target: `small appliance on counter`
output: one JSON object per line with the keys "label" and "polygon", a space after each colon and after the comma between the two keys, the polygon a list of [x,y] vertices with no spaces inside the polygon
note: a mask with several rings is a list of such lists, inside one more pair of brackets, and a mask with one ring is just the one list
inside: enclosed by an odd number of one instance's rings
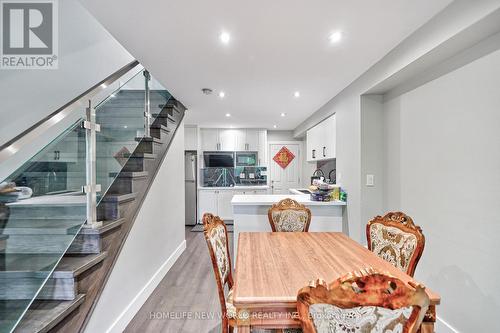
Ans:
{"label": "small appliance on counter", "polygon": [[319,180],[314,180],[313,185],[310,186],[309,189],[311,193],[311,201],[324,201],[326,202],[331,201],[342,201],[346,202],[347,198],[347,194],[340,186],[333,184],[326,183],[318,179]]}
{"label": "small appliance on counter", "polygon": [[316,169],[311,177],[311,184],[312,186],[315,180],[319,180],[323,181],[325,178],[324,172],[320,169]]}

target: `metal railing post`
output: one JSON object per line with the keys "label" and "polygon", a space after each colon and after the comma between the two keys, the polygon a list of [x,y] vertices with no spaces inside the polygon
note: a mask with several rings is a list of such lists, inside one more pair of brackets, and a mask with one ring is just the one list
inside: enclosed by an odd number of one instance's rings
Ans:
{"label": "metal railing post", "polygon": [[150,73],[146,70],[144,70],[143,75],[144,73],[145,81],[145,93],[144,114],[144,136],[147,137],[151,137],[150,133],[151,119],[152,118],[150,108],[150,95],[149,82],[151,78],[151,77]]}
{"label": "metal railing post", "polygon": [[87,219],[84,227],[91,228],[97,228],[102,225],[102,221],[97,221],[97,192],[101,192],[101,185],[96,183],[96,133],[100,131],[100,125],[96,123],[96,112],[94,107],[93,109],[91,100],[89,100],[89,105],[86,109],[86,119],[82,125],[86,130],[86,184],[83,188],[83,190],[86,195],[86,215]]}

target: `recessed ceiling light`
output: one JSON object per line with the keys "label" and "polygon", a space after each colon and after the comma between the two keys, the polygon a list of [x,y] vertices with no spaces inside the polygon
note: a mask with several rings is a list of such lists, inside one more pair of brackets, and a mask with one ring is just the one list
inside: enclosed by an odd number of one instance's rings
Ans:
{"label": "recessed ceiling light", "polygon": [[273,125],[273,128],[277,128],[277,125]]}
{"label": "recessed ceiling light", "polygon": [[104,83],[100,85],[102,89],[103,87],[103,89],[107,88],[107,84]]}
{"label": "recessed ceiling light", "polygon": [[342,38],[342,32],[340,31],[335,31],[330,34],[329,39],[331,43],[335,43],[339,42]]}
{"label": "recessed ceiling light", "polygon": [[220,41],[224,44],[228,44],[229,43],[231,38],[229,33],[227,32],[222,32],[219,36]]}
{"label": "recessed ceiling light", "polygon": [[283,112],[279,115],[282,117],[285,117],[286,115],[287,114]]}
{"label": "recessed ceiling light", "polygon": [[225,116],[227,117],[231,117],[231,114],[230,113],[226,113]]}
{"label": "recessed ceiling light", "polygon": [[296,98],[300,97],[300,92],[299,91],[295,91],[294,93],[294,97]]}
{"label": "recessed ceiling light", "polygon": [[222,98],[226,97],[225,96],[225,92],[224,91],[220,91],[219,93],[219,97]]}

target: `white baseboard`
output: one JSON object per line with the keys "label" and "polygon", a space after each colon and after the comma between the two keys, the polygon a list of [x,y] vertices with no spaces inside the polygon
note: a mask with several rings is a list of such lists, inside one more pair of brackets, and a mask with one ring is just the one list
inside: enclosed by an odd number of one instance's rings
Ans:
{"label": "white baseboard", "polygon": [[124,331],[126,327],[148,298],[164,277],[186,248],[186,240],[184,240],[161,266],[133,299],[126,307],[122,313],[118,317],[110,326],[106,331],[108,333],[120,333]]}
{"label": "white baseboard", "polygon": [[458,330],[453,327],[448,323],[438,316],[437,319],[435,326],[435,332],[438,333],[460,333]]}

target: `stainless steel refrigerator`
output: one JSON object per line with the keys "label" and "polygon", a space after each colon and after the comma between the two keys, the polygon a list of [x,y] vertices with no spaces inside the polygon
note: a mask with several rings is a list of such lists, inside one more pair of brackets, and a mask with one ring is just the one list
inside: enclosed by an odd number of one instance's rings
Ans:
{"label": "stainless steel refrigerator", "polygon": [[197,153],[194,151],[186,151],[185,154],[185,220],[185,225],[195,225],[197,222]]}

